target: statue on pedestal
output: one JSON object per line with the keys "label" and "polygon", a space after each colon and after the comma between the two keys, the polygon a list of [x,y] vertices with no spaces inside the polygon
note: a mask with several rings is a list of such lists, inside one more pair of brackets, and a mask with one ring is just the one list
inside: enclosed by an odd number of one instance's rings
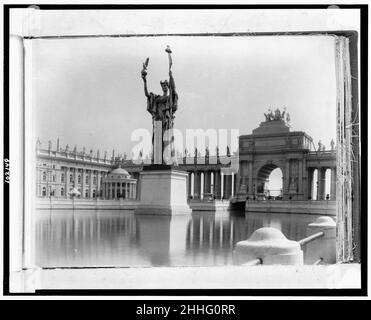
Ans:
{"label": "statue on pedestal", "polygon": [[332,139],[330,143],[331,147],[331,151],[334,151],[335,149],[335,143],[333,139]]}
{"label": "statue on pedestal", "polygon": [[279,109],[277,108],[275,111],[274,120],[281,120],[281,113]]}
{"label": "statue on pedestal", "polygon": [[41,146],[41,142],[39,138],[38,137],[36,144],[36,149],[39,150],[40,150]]}
{"label": "statue on pedestal", "polygon": [[321,139],[318,143],[318,150],[319,152],[322,151],[322,144]]}
{"label": "statue on pedestal", "polygon": [[[147,79],[146,81],[148,63],[150,62],[148,57],[143,65],[143,68],[141,74],[144,84],[144,92],[147,99],[147,110],[152,116],[153,127],[152,144],[154,152],[152,162],[156,164],[164,164],[168,160],[163,158],[163,153],[168,144],[173,144],[174,137],[171,132],[171,137],[167,137],[168,142],[164,144],[164,134],[174,126],[174,115],[178,106],[178,96],[176,91],[175,84],[171,69],[172,65],[171,49],[168,45],[165,50],[168,54],[169,62],[169,80],[159,81],[162,88],[162,95],[157,95],[151,92],[149,94],[147,87]],[[170,146],[169,150],[170,154],[166,158],[172,158],[172,146]]]}

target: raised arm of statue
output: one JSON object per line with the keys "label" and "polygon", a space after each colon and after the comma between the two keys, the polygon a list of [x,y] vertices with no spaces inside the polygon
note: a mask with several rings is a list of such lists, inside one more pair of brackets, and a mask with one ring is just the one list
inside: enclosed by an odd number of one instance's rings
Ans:
{"label": "raised arm of statue", "polygon": [[141,72],[141,76],[144,82],[144,91],[146,96],[149,97],[149,93],[148,93],[146,77],[147,75],[147,69],[149,61],[149,58],[147,58],[145,62],[143,64],[143,68]]}
{"label": "raised arm of statue", "polygon": [[175,83],[172,73],[172,72],[170,69],[169,74],[169,85],[170,89],[174,94],[176,91]]}
{"label": "raised arm of statue", "polygon": [[144,92],[146,97],[149,97],[149,95],[147,87],[147,82],[145,77],[143,77],[144,85]]}

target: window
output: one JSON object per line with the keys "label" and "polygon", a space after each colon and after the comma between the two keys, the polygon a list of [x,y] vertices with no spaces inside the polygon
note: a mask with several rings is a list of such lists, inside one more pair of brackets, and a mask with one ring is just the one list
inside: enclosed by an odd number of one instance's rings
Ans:
{"label": "window", "polygon": [[93,189],[92,196],[94,199],[96,196],[96,191],[97,190]]}
{"label": "window", "polygon": [[73,174],[70,174],[70,183],[73,183]]}
{"label": "window", "polygon": [[88,185],[89,181],[89,176],[86,176],[86,182]]}
{"label": "window", "polygon": [[46,195],[46,187],[43,187],[42,190],[42,196],[45,197]]}
{"label": "window", "polygon": [[47,177],[45,170],[42,174],[42,180],[45,181],[46,181]]}
{"label": "window", "polygon": [[53,175],[52,178],[53,182],[56,182],[56,175]]}
{"label": "window", "polygon": [[61,196],[64,196],[65,195],[64,190],[64,188],[62,187],[60,192]]}
{"label": "window", "polygon": [[87,188],[85,191],[85,198],[89,198],[89,191]]}
{"label": "window", "polygon": [[81,175],[78,175],[78,183],[81,183]]}
{"label": "window", "polygon": [[62,172],[61,177],[61,182],[64,182],[64,174]]}
{"label": "window", "polygon": [[97,182],[97,177],[95,176],[93,176],[93,184],[96,184]]}

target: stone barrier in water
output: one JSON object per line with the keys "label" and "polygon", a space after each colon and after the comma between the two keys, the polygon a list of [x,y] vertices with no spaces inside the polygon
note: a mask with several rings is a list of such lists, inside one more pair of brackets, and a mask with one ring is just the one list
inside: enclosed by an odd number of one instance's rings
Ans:
{"label": "stone barrier in water", "polygon": [[303,252],[299,243],[298,242],[287,239],[281,231],[277,229],[269,227],[265,227],[254,231],[248,240],[237,242],[234,254],[234,259],[237,264],[244,264],[258,258],[261,260],[263,265],[271,265],[275,264],[288,265],[303,265]]}
{"label": "stone barrier in water", "polygon": [[336,224],[334,220],[330,217],[326,216],[322,216],[318,218],[313,222],[309,224],[307,228],[307,236],[309,236],[322,231],[325,235],[320,238],[306,244],[305,257],[306,264],[311,264],[318,260],[322,258],[322,262],[327,264],[331,264],[336,263]]}

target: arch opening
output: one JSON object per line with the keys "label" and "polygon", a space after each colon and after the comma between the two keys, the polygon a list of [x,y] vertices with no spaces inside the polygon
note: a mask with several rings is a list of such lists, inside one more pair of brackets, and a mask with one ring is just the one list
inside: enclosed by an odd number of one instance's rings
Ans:
{"label": "arch opening", "polygon": [[257,187],[257,191],[258,195],[262,195],[265,199],[272,200],[281,200],[283,193],[283,174],[281,169],[277,165],[273,164],[269,164],[264,166],[259,170],[257,178],[258,178]]}

